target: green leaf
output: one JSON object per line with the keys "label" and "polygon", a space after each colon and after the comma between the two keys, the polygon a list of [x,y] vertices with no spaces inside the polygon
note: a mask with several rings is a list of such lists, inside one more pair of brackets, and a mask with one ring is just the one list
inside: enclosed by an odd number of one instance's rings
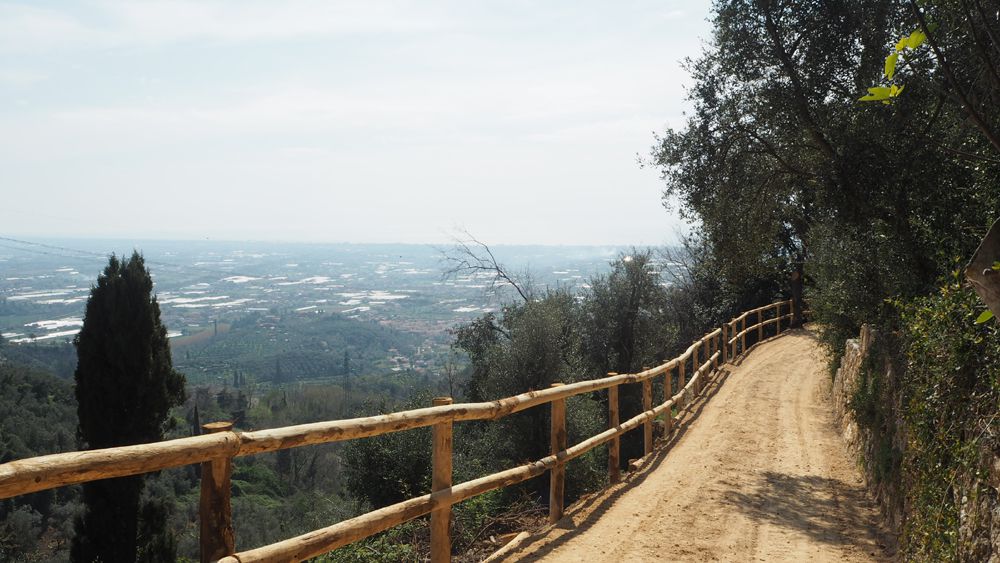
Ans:
{"label": "green leaf", "polygon": [[904,36],[895,44],[895,48],[896,52],[902,52],[906,48],[908,41],[908,37]]}
{"label": "green leaf", "polygon": [[919,30],[916,30],[910,34],[910,35],[907,39],[906,47],[912,49],[919,47],[926,39],[926,34]]}
{"label": "green leaf", "polygon": [[983,313],[979,315],[975,321],[976,324],[982,324],[988,321],[995,316],[994,315],[993,312],[987,309]]}
{"label": "green leaf", "polygon": [[992,270],[999,271],[1000,271],[1000,261],[996,261],[998,262],[994,262],[992,266]]}
{"label": "green leaf", "polygon": [[889,87],[868,87],[869,94],[859,99],[859,101],[881,101],[890,99],[892,89]]}
{"label": "green leaf", "polygon": [[885,65],[884,69],[887,79],[891,80],[894,75],[899,53],[893,53],[887,57],[885,61]]}

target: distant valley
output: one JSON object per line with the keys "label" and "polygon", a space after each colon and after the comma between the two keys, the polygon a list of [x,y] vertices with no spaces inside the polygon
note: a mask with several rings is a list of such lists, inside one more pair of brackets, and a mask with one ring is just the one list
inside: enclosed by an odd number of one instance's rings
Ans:
{"label": "distant valley", "polygon": [[[57,350],[69,342],[80,328],[89,289],[112,251],[123,254],[135,247],[143,251],[156,284],[155,290],[172,344],[176,366],[195,384],[319,382],[346,375],[401,372],[427,375],[451,361],[449,328],[501,306],[501,298],[486,292],[489,274],[443,277],[442,249],[425,245],[239,243],[202,241],[147,241],[136,243],[116,241],[81,240],[5,242],[0,248],[0,335],[14,345],[9,349],[23,358],[50,357],[48,368],[65,376],[72,368],[71,354]],[[620,248],[585,247],[506,246],[495,249],[498,259],[514,272],[530,271],[536,286],[581,289],[592,275],[604,272]]]}

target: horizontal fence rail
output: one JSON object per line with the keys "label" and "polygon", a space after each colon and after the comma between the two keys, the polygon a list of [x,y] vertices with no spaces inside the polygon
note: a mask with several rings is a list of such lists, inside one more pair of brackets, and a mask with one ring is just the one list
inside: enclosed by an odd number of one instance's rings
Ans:
{"label": "horizontal fence rail", "polygon": [[[522,482],[550,471],[550,522],[562,517],[565,464],[599,446],[609,442],[609,474],[611,482],[619,480],[619,443],[623,433],[643,428],[644,456],[653,453],[653,420],[663,414],[665,435],[670,435],[674,422],[674,408],[681,410],[700,394],[708,377],[722,364],[741,356],[765,338],[789,328],[795,313],[792,300],[776,302],[743,313],[697,340],[679,356],[653,368],[630,374],[610,374],[602,378],[549,387],[490,402],[452,404],[450,398],[435,399],[434,406],[375,416],[321,422],[254,431],[234,431],[230,422],[205,424],[204,435],[145,444],[40,456],[0,464],[0,499],[95,480],[142,474],[192,464],[202,464],[201,523],[201,560],[234,563],[296,561],[314,557],[424,515],[431,514],[431,561],[450,561],[449,523],[452,505],[486,492]],[[232,458],[286,449],[362,438],[429,426],[433,427],[432,493],[391,505],[288,540],[236,553],[230,504]],[[494,420],[547,403],[552,410],[551,454],[539,460],[452,486],[452,424],[461,421]],[[565,411],[567,397],[608,389],[609,428],[574,445],[566,446]],[[642,384],[643,412],[621,423],[618,410],[619,385]],[[664,403],[652,405],[653,381],[662,377]],[[678,390],[673,394],[673,375],[677,374]],[[752,347],[747,347],[747,335],[751,335]],[[685,373],[689,362],[693,373]]]}

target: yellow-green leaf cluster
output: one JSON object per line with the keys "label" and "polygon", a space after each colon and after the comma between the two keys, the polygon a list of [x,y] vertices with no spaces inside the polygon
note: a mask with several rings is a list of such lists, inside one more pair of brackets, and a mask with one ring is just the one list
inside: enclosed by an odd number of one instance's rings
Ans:
{"label": "yellow-green leaf cluster", "polygon": [[899,56],[898,52],[891,54],[886,58],[884,72],[886,77],[891,81],[895,73],[896,64],[898,60]]}
{"label": "yellow-green leaf cluster", "polygon": [[893,84],[890,86],[872,87],[868,88],[869,94],[859,99],[859,101],[881,101],[885,104],[891,103],[892,98],[896,97],[902,92],[904,87]]}
{"label": "yellow-green leaf cluster", "polygon": [[896,43],[895,48],[897,53],[902,52],[906,49],[915,49],[921,45],[927,38],[926,34],[920,30],[915,30],[908,36],[904,36]]}
{"label": "yellow-green leaf cluster", "polygon": [[[889,82],[894,79],[899,58],[906,50],[916,49],[926,41],[927,35],[919,29],[906,36],[901,37],[894,47],[894,51],[887,56],[884,67],[884,76]],[[879,86],[868,88],[868,94],[860,98],[859,101],[866,102],[880,101],[884,104],[888,104],[903,91],[903,86],[892,85],[886,86]]]}

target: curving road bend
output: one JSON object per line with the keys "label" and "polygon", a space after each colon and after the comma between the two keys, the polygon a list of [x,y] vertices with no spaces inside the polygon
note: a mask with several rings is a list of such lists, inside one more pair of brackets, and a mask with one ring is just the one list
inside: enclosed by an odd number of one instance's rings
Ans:
{"label": "curving road bend", "polygon": [[672,436],[670,443],[623,483],[574,505],[560,522],[529,537],[503,561],[617,562],[682,561],[892,561],[875,506],[865,494],[862,478],[835,428],[829,396],[830,380],[822,350],[811,332],[797,329],[762,344],[712,381],[705,393],[708,399],[691,405],[699,413]]}

